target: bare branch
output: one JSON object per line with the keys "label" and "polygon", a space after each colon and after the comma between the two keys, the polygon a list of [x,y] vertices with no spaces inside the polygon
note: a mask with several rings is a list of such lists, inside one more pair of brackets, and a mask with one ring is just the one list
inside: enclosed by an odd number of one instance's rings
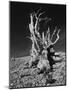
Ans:
{"label": "bare branch", "polygon": [[38,14],[41,9],[42,8],[38,9],[36,14]]}
{"label": "bare branch", "polygon": [[39,14],[38,17],[38,18],[43,14],[46,12],[43,12]]}
{"label": "bare branch", "polygon": [[39,22],[42,21],[49,19],[46,17],[45,18],[41,18],[40,17]]}
{"label": "bare branch", "polygon": [[33,24],[33,17],[31,13],[30,17],[31,21],[29,25],[29,29],[31,33],[31,37],[30,38],[32,41],[33,44],[35,42],[37,46],[38,50],[39,48],[39,47],[37,43],[36,38],[34,34],[34,28],[35,28]]}
{"label": "bare branch", "polygon": [[29,29],[32,34],[33,34],[33,28],[34,30],[33,22],[33,18],[32,14],[30,15],[31,23],[29,25]]}
{"label": "bare branch", "polygon": [[56,32],[57,28],[56,26],[55,29],[51,37],[51,41]]}
{"label": "bare branch", "polygon": [[57,38],[56,39],[52,44],[53,46],[59,39],[59,35],[60,29],[59,29],[57,34]]}
{"label": "bare branch", "polygon": [[45,41],[44,32],[42,32],[42,41],[44,42]]}
{"label": "bare branch", "polygon": [[48,33],[47,31],[48,37],[48,41],[50,41],[50,29],[48,27]]}

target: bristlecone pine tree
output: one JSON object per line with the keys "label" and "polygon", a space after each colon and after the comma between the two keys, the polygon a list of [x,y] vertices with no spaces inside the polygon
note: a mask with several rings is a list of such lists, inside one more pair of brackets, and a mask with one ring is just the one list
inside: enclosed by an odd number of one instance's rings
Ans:
{"label": "bristlecone pine tree", "polygon": [[[31,57],[30,64],[30,68],[34,62],[35,65],[37,63],[37,68],[40,68],[41,69],[46,67],[46,69],[51,68],[50,66],[53,66],[51,65],[52,63],[51,64],[52,61],[47,59],[49,59],[48,56],[48,52],[49,54],[48,49],[50,49],[50,47],[54,45],[55,44],[57,44],[55,43],[59,40],[59,36],[60,28],[57,32],[57,37],[55,41],[53,43],[52,41],[53,37],[56,33],[56,29],[57,31],[56,27],[54,31],[51,36],[50,34],[50,30],[49,26],[48,29],[45,34],[43,31],[40,35],[39,29],[40,31],[40,26],[39,26],[41,21],[45,21],[43,20],[48,21],[52,19],[45,17],[46,18],[41,18],[41,16],[45,13],[43,12],[39,14],[39,10],[37,13],[34,12],[30,14],[30,22],[29,26],[30,34],[30,38],[32,42],[32,47],[30,53]],[[55,49],[51,48],[51,52],[54,52],[54,50]],[[36,62],[38,61],[38,63]]]}

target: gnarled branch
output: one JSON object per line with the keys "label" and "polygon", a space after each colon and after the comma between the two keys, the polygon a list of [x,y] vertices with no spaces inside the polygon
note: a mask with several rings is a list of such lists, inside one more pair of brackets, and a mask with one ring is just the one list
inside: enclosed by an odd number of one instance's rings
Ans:
{"label": "gnarled branch", "polygon": [[53,42],[52,43],[53,46],[59,39],[59,36],[60,28],[58,31],[56,40]]}

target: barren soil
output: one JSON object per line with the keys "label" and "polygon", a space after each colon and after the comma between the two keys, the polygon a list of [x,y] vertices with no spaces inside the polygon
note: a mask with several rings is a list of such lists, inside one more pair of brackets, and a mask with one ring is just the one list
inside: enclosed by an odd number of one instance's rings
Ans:
{"label": "barren soil", "polygon": [[[49,86],[53,86],[66,85],[66,60],[65,53],[63,52],[58,53],[60,54],[60,59],[58,61],[60,62],[55,62],[57,63],[53,65],[53,70],[52,74],[50,71],[49,74],[44,73],[38,74],[38,68],[37,67],[29,68],[29,66],[30,56],[24,57],[14,58],[16,59],[10,60],[9,65],[9,69],[10,67],[9,72],[9,88],[23,88],[27,87],[25,88],[29,87],[33,87],[46,86],[44,87]],[[50,75],[51,73],[52,77],[53,81],[49,82],[51,81],[49,81],[51,76]]]}

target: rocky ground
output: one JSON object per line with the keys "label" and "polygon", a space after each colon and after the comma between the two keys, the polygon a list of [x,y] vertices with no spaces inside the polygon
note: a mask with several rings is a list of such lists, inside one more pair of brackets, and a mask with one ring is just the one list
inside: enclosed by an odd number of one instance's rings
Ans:
{"label": "rocky ground", "polygon": [[48,73],[44,73],[38,74],[38,68],[36,67],[29,68],[29,66],[30,56],[17,58],[13,59],[10,60],[9,65],[9,69],[10,67],[9,72],[9,88],[23,88],[27,87],[25,88],[30,87],[37,87],[41,86],[39,87],[43,86],[47,87],[45,86],[55,86],[62,85],[66,85],[66,58],[65,53],[61,52],[63,53],[59,52],[60,58],[57,60],[61,62],[55,62],[57,63],[53,65],[53,72],[48,71],[50,72]]}

